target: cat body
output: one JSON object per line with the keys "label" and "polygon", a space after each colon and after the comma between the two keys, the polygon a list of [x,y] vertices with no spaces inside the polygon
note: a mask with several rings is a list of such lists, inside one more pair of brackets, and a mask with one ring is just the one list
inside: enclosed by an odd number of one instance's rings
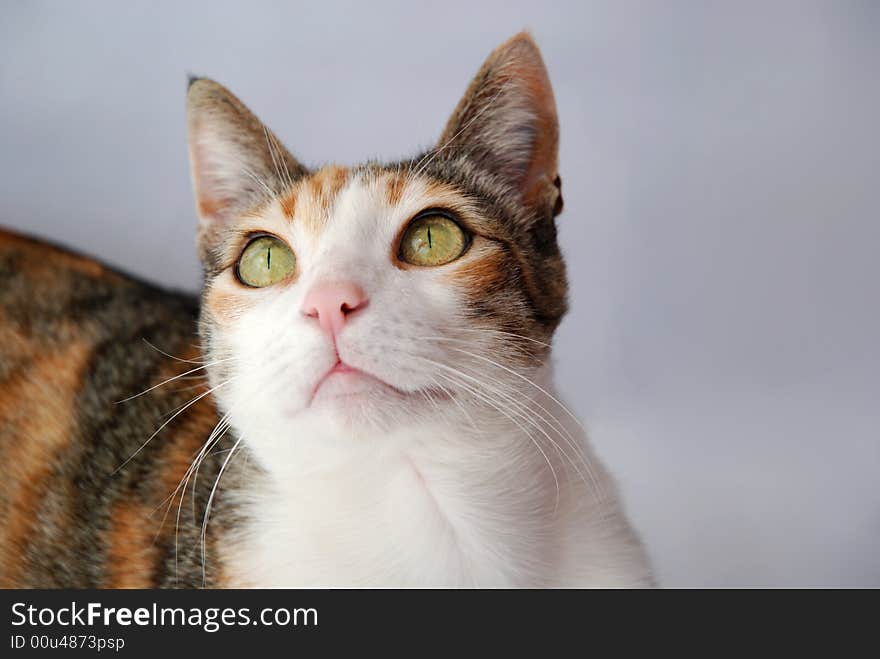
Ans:
{"label": "cat body", "polygon": [[[202,585],[199,537],[195,518],[204,508],[212,476],[219,468],[213,455],[202,465],[203,482],[188,487],[186,504],[172,494],[218,419],[214,404],[207,395],[173,419],[150,442],[146,441],[175,411],[209,389],[202,380],[181,379],[123,402],[125,398],[193,369],[193,364],[169,358],[152,345],[194,362],[201,358],[197,345],[197,299],[160,290],[116,273],[92,260],[37,241],[0,231],[0,473],[0,587],[134,587]],[[213,528],[208,537],[209,556],[213,550]],[[175,523],[179,503],[183,512],[180,525]]]}
{"label": "cat body", "polygon": [[[192,80],[188,96],[190,152],[199,219],[198,244],[206,278],[198,313],[192,301],[133,281],[86,260],[52,250],[51,266],[39,244],[7,235],[0,250],[16,286],[0,295],[7,315],[0,328],[21,343],[0,353],[7,376],[0,384],[9,424],[0,447],[5,456],[41,446],[3,490],[7,532],[0,539],[0,579],[8,585],[315,586],[638,586],[652,583],[647,560],[618,503],[614,484],[590,450],[583,429],[553,389],[550,350],[553,332],[566,309],[567,282],[554,224],[563,204],[556,165],[558,132],[552,91],[536,45],[520,34],[493,52],[456,109],[436,148],[401,163],[306,169],[229,91],[207,79]],[[46,292],[59,301],[42,310],[39,270],[60,267],[72,288]],[[39,345],[33,327],[55,327]],[[55,387],[33,374],[50,372]]]}

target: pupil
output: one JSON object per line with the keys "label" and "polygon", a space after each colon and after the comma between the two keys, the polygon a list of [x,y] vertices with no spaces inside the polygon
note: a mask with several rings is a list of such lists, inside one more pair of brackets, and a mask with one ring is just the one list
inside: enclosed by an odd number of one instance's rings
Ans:
{"label": "pupil", "polygon": [[267,269],[271,269],[271,247],[270,247],[268,248],[267,249]]}

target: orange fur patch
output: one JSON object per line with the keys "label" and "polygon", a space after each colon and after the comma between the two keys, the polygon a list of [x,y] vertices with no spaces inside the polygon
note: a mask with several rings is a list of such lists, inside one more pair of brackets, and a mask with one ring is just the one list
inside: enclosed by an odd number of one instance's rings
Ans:
{"label": "orange fur patch", "polygon": [[198,203],[198,211],[201,217],[213,217],[222,209],[223,205],[210,198],[199,198]]}
{"label": "orange fur patch", "polygon": [[390,206],[396,205],[400,202],[406,183],[406,176],[400,173],[396,173],[388,176],[386,180],[387,182],[387,201]]}
{"label": "orange fur patch", "polygon": [[331,165],[321,169],[312,176],[308,181],[313,198],[317,201],[322,210],[327,210],[335,198],[344,186],[348,179],[349,171],[346,167]]}
{"label": "orange fur patch", "polygon": [[[46,480],[51,477],[55,456],[67,446],[72,432],[70,424],[75,417],[75,396],[90,355],[90,345],[82,341],[72,340],[61,347],[57,352],[27,355],[2,383],[4,391],[12,394],[0,397],[0,427],[10,431],[4,442],[4,458],[0,463],[0,477],[9,496],[0,501],[0,585],[7,587],[14,585],[22,551],[31,535],[40,503],[45,495]],[[12,333],[8,329],[2,333],[8,340]],[[28,344],[20,338],[16,343]]]}
{"label": "orange fur patch", "polygon": [[152,510],[150,506],[123,499],[114,505],[111,512],[111,523],[107,540],[106,580],[104,585],[109,588],[148,588],[153,586],[153,574],[159,551],[154,544],[154,534],[153,525],[150,521]]}
{"label": "orange fur patch", "polygon": [[60,269],[69,269],[76,273],[95,278],[120,280],[119,276],[92,259],[58,248],[38,240],[0,230],[0,249],[6,252],[17,253],[25,258],[16,267],[26,268],[29,275],[42,282],[47,281],[54,282]]}
{"label": "orange fur patch", "polygon": [[294,217],[295,213],[297,197],[295,190],[291,190],[280,198],[279,202],[282,210],[282,212],[287,219],[291,219]]}
{"label": "orange fur patch", "polygon": [[226,282],[222,282],[217,279],[209,290],[205,298],[205,303],[213,319],[221,325],[226,325],[239,317],[247,305],[242,296],[242,291],[230,290],[234,285]]}
{"label": "orange fur patch", "polygon": [[468,255],[464,256],[465,261],[450,272],[449,277],[454,280],[465,280],[468,288],[477,291],[482,291],[491,286],[500,283],[507,275],[505,265],[507,259],[503,250],[497,246],[489,246],[488,242],[477,237],[471,246]]}

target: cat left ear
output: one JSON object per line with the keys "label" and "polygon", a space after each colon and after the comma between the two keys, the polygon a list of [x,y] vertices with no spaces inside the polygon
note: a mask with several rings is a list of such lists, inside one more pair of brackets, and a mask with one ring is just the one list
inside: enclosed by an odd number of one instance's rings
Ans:
{"label": "cat left ear", "polygon": [[548,74],[537,45],[528,33],[522,32],[498,47],[488,58],[473,80],[449,121],[437,146],[450,158],[465,156],[481,168],[499,177],[517,190],[523,203],[534,210],[557,215],[562,209],[561,184],[557,170],[559,128],[554,97]]}
{"label": "cat left ear", "polygon": [[203,259],[209,251],[218,228],[233,221],[238,214],[260,199],[280,192],[286,184],[303,176],[308,172],[244,104],[223,86],[207,78],[190,79],[187,97],[188,136],[191,170],[199,218],[199,249]]}

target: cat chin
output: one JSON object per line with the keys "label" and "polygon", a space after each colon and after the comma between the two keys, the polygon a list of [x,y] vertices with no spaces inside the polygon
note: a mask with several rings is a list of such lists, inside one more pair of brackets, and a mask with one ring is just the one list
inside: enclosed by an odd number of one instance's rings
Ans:
{"label": "cat chin", "polygon": [[336,445],[340,447],[374,441],[393,435],[401,428],[416,426],[454,416],[453,412],[459,408],[449,397],[435,392],[421,390],[409,393],[376,383],[356,389],[347,384],[331,387],[318,393],[309,404],[301,403],[287,407],[279,406],[274,413],[263,415],[264,424],[252,433],[243,428],[244,434],[255,437],[270,436],[285,442],[300,444]]}
{"label": "cat chin", "polygon": [[317,425],[349,434],[365,428],[371,431],[412,421],[420,412],[429,408],[438,409],[440,404],[451,399],[447,393],[423,388],[407,391],[362,370],[347,367],[341,370],[334,368],[319,379],[307,399],[286,409],[283,415],[294,424],[301,422],[308,425]]}
{"label": "cat chin", "polygon": [[402,396],[407,395],[380,379],[363,371],[346,367],[343,371],[337,366],[319,380],[313,392],[308,407],[341,406],[375,397],[379,395],[388,396],[395,394]]}
{"label": "cat chin", "polygon": [[365,431],[372,432],[386,424],[393,415],[392,410],[394,406],[389,406],[389,398],[397,398],[388,392],[368,390],[354,393],[319,395],[308,408],[291,417],[293,422],[301,421],[310,426],[322,429],[327,435],[356,438]]}
{"label": "cat chin", "polygon": [[290,420],[295,424],[299,421],[308,426],[321,428],[329,435],[356,439],[362,436],[374,437],[378,431],[385,431],[410,423],[422,413],[428,413],[430,409],[428,400],[420,393],[406,394],[387,387],[377,387],[352,392],[341,393],[337,391],[318,394],[308,408],[292,415]]}

